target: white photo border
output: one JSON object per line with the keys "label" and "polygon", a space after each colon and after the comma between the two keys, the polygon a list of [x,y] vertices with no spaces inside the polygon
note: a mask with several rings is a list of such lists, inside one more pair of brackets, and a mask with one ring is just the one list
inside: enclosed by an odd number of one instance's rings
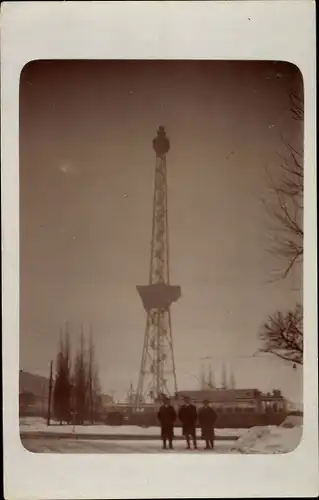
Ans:
{"label": "white photo border", "polygon": [[[3,301],[3,393],[5,496],[13,500],[37,499],[110,498],[181,498],[303,496],[309,497],[318,495],[318,400],[316,266],[316,228],[315,57],[315,3],[310,0],[276,0],[252,1],[210,1],[70,2],[3,2],[1,12],[1,109],[2,131],[2,229]],[[304,390],[304,430],[302,442],[293,452],[282,455],[177,455],[146,455],[140,454],[96,455],[36,454],[28,452],[20,443],[18,415],[19,353],[19,79],[22,68],[30,61],[39,59],[194,59],[271,60],[288,61],[298,66],[303,76],[305,93],[305,146],[304,151],[305,173],[304,209],[305,225],[304,254],[304,325],[305,333]]]}

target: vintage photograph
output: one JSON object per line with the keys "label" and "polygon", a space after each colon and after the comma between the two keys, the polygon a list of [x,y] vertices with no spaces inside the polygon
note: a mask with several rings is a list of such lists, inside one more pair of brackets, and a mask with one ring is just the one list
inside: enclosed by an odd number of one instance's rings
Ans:
{"label": "vintage photograph", "polygon": [[20,336],[19,391],[20,438],[25,449],[37,453],[275,454],[292,452],[301,443],[303,422],[303,230],[304,95],[302,74],[294,64],[280,61],[226,60],[63,60],[32,60],[21,70],[19,104]]}

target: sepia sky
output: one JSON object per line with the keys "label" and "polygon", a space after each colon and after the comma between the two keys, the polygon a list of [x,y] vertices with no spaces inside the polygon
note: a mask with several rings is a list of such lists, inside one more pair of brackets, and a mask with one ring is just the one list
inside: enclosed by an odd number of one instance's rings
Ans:
{"label": "sepia sky", "polygon": [[168,155],[168,179],[171,283],[182,287],[182,298],[171,307],[178,389],[197,389],[202,357],[211,356],[216,382],[220,379],[222,359],[233,368],[237,386],[267,390],[280,387],[286,396],[301,401],[301,372],[290,364],[272,357],[250,358],[260,345],[258,334],[261,323],[273,312],[293,307],[302,294],[298,270],[284,281],[270,282],[282,264],[269,251],[273,234],[263,201],[273,203],[268,185],[267,170],[276,179],[280,162],[279,153],[285,153],[281,135],[299,148],[302,138],[301,126],[291,118],[288,93],[301,83],[296,67],[284,63],[258,62],[168,62],[44,61],[27,64],[21,75],[20,102],[20,366],[31,372],[48,376],[49,362],[55,356],[61,328],[68,322],[75,350],[82,322],[86,331],[92,326],[103,391],[123,397],[131,381],[136,384],[141,360],[145,314],[135,287],[148,281],[154,169],[155,161],[152,144],[158,125],[165,124],[172,147]]}

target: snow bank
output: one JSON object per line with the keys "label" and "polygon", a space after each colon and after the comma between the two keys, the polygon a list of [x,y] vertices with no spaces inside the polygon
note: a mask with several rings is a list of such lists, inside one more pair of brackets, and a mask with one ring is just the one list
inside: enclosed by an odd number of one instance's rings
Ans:
{"label": "snow bank", "polygon": [[[144,427],[123,425],[121,426],[112,426],[101,424],[79,426],[81,425],[60,425],[56,423],[52,423],[49,427],[44,419],[37,417],[25,417],[20,419],[20,431],[24,433],[30,432],[63,433],[78,433],[82,435],[84,434],[119,435],[134,435],[159,436],[159,427]],[[215,435],[224,437],[229,436],[240,436],[245,433],[248,429],[215,429]],[[175,429],[175,434],[180,435],[182,431],[179,429]],[[198,435],[200,435],[200,431],[198,429]]]}
{"label": "snow bank", "polygon": [[266,454],[287,453],[292,451],[297,447],[301,440],[302,434],[302,426],[288,427],[281,426],[277,426],[255,427],[250,429],[237,440],[233,449],[242,453],[251,454],[255,453],[262,454]]}
{"label": "snow bank", "polygon": [[239,451],[243,453],[249,453],[251,448],[255,445],[256,441],[268,435],[270,431],[269,426],[265,427],[254,427],[249,429],[237,440],[235,448]]}
{"label": "snow bank", "polygon": [[288,415],[284,421],[281,425],[281,427],[287,428],[291,428],[299,426],[302,426],[303,422],[303,416],[301,415]]}

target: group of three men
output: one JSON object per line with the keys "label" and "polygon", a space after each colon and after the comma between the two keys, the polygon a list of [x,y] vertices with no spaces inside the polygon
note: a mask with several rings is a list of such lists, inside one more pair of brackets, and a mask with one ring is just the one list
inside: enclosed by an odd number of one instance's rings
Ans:
{"label": "group of three men", "polygon": [[206,400],[203,401],[203,405],[198,412],[196,406],[191,403],[189,398],[185,396],[183,405],[181,405],[177,414],[169,399],[165,399],[158,413],[158,417],[161,427],[161,435],[163,443],[163,449],[167,449],[167,441],[170,449],[173,449],[174,427],[175,422],[178,417],[182,425],[183,436],[185,436],[187,445],[187,449],[190,449],[191,439],[193,442],[193,447],[197,449],[196,429],[197,419],[202,432],[202,439],[204,439],[206,443],[205,449],[214,448],[214,428],[217,417],[217,415],[213,408],[209,406],[209,402]]}

